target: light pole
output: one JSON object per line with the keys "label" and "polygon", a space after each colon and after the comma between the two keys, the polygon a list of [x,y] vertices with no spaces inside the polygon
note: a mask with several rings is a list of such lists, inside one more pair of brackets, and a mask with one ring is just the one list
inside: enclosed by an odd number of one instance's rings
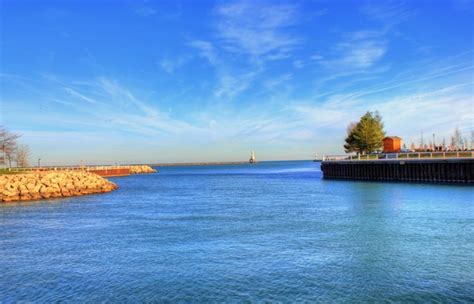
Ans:
{"label": "light pole", "polygon": [[3,141],[2,146],[3,158],[1,162],[2,165],[5,165],[6,168],[6,153],[5,148],[5,144]]}

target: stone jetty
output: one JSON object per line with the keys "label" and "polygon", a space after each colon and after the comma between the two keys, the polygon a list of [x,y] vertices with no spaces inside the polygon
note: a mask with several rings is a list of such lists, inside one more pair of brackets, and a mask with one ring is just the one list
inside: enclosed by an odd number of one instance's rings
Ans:
{"label": "stone jetty", "polygon": [[83,171],[41,171],[22,174],[18,174],[0,175],[0,202],[23,201],[84,195],[91,194],[109,192],[116,189],[117,185],[94,173]]}
{"label": "stone jetty", "polygon": [[133,165],[129,167],[130,169],[130,174],[142,174],[158,172],[156,170],[151,167],[147,165]]}

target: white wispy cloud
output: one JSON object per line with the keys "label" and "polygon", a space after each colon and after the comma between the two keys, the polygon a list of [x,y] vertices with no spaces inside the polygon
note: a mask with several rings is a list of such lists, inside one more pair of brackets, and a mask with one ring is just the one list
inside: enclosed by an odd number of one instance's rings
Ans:
{"label": "white wispy cloud", "polygon": [[[217,19],[212,22],[214,26],[216,39],[211,42],[206,40],[196,39],[189,42],[190,46],[198,50],[198,55],[208,61],[215,69],[217,79],[213,93],[215,98],[223,100],[233,99],[253,86],[265,69],[266,62],[285,59],[289,58],[292,50],[300,44],[300,39],[286,32],[286,29],[296,24],[298,20],[297,6],[285,4],[272,4],[260,2],[241,1],[219,5],[214,10],[214,15]],[[300,61],[295,61],[295,66],[300,67],[304,64]]]}
{"label": "white wispy cloud", "polygon": [[199,52],[199,56],[206,59],[211,65],[216,65],[217,63],[217,55],[214,47],[212,43],[208,41],[200,40],[194,40],[189,43],[190,47],[196,48]]}
{"label": "white wispy cloud", "polygon": [[[138,96],[127,87],[121,84],[117,80],[101,77],[85,81],[68,81],[56,76],[45,78],[46,85],[50,87],[48,94],[48,98],[38,103],[40,109],[49,115],[43,116],[37,116],[38,108],[22,107],[23,101],[16,102],[16,108],[11,103],[9,106],[13,112],[22,110],[23,116],[39,126],[48,126],[52,124],[59,129],[66,128],[70,129],[72,124],[78,128],[94,128],[98,133],[105,129],[123,132],[130,132],[144,136],[154,136],[167,137],[178,134],[191,134],[199,131],[201,127],[196,126],[184,120],[171,117],[168,111],[164,111],[157,106],[158,102],[154,100],[144,100]],[[77,103],[77,100],[86,101]]]}
{"label": "white wispy cloud", "polygon": [[329,14],[329,10],[327,8],[323,8],[323,9],[316,10],[310,13],[311,16],[319,17],[322,16]]}
{"label": "white wispy cloud", "polygon": [[276,77],[266,79],[263,83],[264,87],[270,90],[271,90],[287,82],[292,79],[293,75],[291,73],[287,73]]}
{"label": "white wispy cloud", "polygon": [[188,62],[191,58],[190,56],[182,56],[174,59],[167,57],[164,58],[159,61],[158,64],[165,72],[169,74],[173,74],[176,70],[180,68]]}
{"label": "white wispy cloud", "polygon": [[64,90],[71,95],[79,98],[91,104],[94,104],[98,102],[94,99],[86,96],[82,94],[71,88],[67,87],[65,87]]}
{"label": "white wispy cloud", "polygon": [[[323,56],[316,54],[310,58],[316,61],[328,69],[339,71],[344,71],[343,74],[345,75],[353,73],[358,73],[362,70],[373,68],[382,60],[388,51],[390,29],[395,23],[390,25],[384,24],[376,29],[367,28],[341,34],[340,40],[333,45],[328,56]],[[406,10],[405,5],[399,4],[383,8],[379,6],[366,4],[361,10],[372,17],[376,15],[382,19],[397,16]]]}
{"label": "white wispy cloud", "polygon": [[242,92],[249,88],[250,85],[255,78],[257,73],[253,71],[252,72],[237,74],[223,73],[219,78],[219,82],[214,92],[215,97],[220,98],[233,98]]}
{"label": "white wispy cloud", "polygon": [[412,69],[410,70],[412,74],[408,77],[404,78],[397,78],[392,81],[386,82],[373,86],[369,87],[364,90],[360,90],[356,91],[351,94],[352,97],[358,98],[375,94],[391,90],[416,84],[421,84],[429,80],[431,81],[442,78],[445,78],[452,75],[458,75],[464,72],[469,71],[474,69],[474,65],[464,64],[459,65],[455,65],[429,69],[427,71]]}
{"label": "white wispy cloud", "polygon": [[361,6],[360,11],[364,14],[371,18],[380,22],[386,26],[391,27],[395,25],[404,21],[412,15],[413,13],[408,7],[406,2],[402,0],[392,0],[384,2],[378,1],[370,1],[365,4]]}
{"label": "white wispy cloud", "polygon": [[299,39],[285,32],[285,29],[295,24],[298,19],[296,7],[292,5],[274,4],[265,4],[258,2],[236,2],[222,5],[216,8],[216,12],[219,18],[217,22],[218,37],[222,39],[223,45],[226,50],[230,52],[248,54],[256,57],[269,56],[266,58],[277,58],[289,52],[299,43]]}
{"label": "white wispy cloud", "polygon": [[324,59],[324,57],[322,55],[318,54],[313,54],[310,58],[311,60],[318,61]]}
{"label": "white wispy cloud", "polygon": [[207,60],[210,65],[215,69],[217,80],[213,93],[214,97],[227,100],[232,99],[249,88],[251,84],[256,78],[261,71],[261,66],[251,66],[251,70],[235,68],[219,55],[214,45],[210,42],[202,40],[194,40],[189,43],[191,47],[196,48],[199,52],[199,56]]}
{"label": "white wispy cloud", "polygon": [[124,87],[120,85],[117,81],[102,77],[98,77],[97,86],[112,97],[114,97],[116,101],[122,102],[122,104],[131,105],[135,106],[148,116],[157,116],[158,112],[157,110],[141,100],[135,97],[135,96],[131,91]]}
{"label": "white wispy cloud", "polygon": [[386,45],[383,41],[366,40],[362,41],[356,41],[340,43],[337,47],[343,54],[343,57],[336,62],[339,64],[352,68],[366,68],[370,67],[380,60],[383,57],[387,50]]}
{"label": "white wispy cloud", "polygon": [[305,65],[305,63],[301,60],[297,59],[299,60],[295,60],[293,61],[293,65],[296,69],[300,69],[304,67]]}
{"label": "white wispy cloud", "polygon": [[154,8],[149,6],[142,6],[134,9],[134,13],[140,16],[151,16],[157,14],[158,11]]}
{"label": "white wispy cloud", "polygon": [[387,51],[387,41],[383,38],[381,33],[376,31],[357,31],[357,32],[346,34],[342,40],[336,44],[333,50],[336,55],[330,59],[324,59],[317,57],[318,62],[327,68],[336,70],[341,69],[347,70],[350,69],[355,70],[362,69],[366,69],[371,67],[381,60]]}

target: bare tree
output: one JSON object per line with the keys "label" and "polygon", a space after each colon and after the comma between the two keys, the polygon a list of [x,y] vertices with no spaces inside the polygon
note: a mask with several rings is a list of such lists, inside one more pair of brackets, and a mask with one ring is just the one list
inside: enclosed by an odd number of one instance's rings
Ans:
{"label": "bare tree", "polygon": [[454,133],[451,139],[451,143],[453,147],[457,150],[461,148],[463,144],[463,140],[462,135],[458,127],[456,127],[454,131]]}
{"label": "bare tree", "polygon": [[17,166],[22,167],[28,167],[29,165],[29,161],[28,161],[30,154],[30,150],[28,146],[26,145],[20,145],[17,147],[16,154],[16,158]]}
{"label": "bare tree", "polygon": [[2,126],[0,126],[0,151],[2,151],[3,152],[4,162],[7,161],[8,162],[8,166],[11,167],[11,163],[14,158],[17,148],[17,140],[20,136],[19,134],[13,133],[9,131],[5,128]]}
{"label": "bare tree", "polygon": [[470,149],[474,149],[474,130],[472,131],[471,132],[470,147]]}

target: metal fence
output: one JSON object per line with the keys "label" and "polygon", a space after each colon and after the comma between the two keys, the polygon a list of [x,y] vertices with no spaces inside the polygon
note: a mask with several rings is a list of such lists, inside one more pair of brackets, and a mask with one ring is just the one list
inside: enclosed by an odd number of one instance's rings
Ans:
{"label": "metal fence", "polygon": [[4,168],[3,170],[12,172],[41,171],[96,171],[100,170],[123,169],[130,169],[134,165],[111,165],[109,166],[55,166],[27,167],[18,167]]}
{"label": "metal fence", "polygon": [[397,153],[378,154],[354,155],[328,155],[323,157],[323,161],[363,161],[367,160],[374,161],[398,160],[419,159],[446,159],[469,158],[474,158],[474,151],[453,151],[451,152],[419,152]]}

